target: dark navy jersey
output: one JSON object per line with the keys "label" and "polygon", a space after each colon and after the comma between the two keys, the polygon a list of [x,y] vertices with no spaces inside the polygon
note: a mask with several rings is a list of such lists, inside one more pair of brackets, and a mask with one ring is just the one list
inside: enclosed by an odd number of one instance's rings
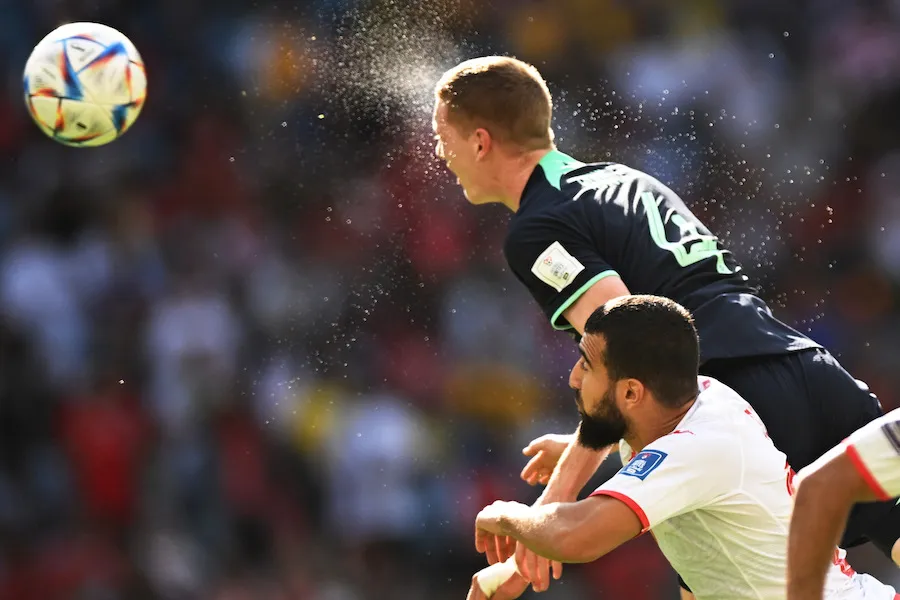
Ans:
{"label": "dark navy jersey", "polygon": [[679,196],[653,177],[617,163],[584,164],[558,151],[550,151],[535,168],[524,190],[518,210],[511,220],[504,249],[507,261],[516,277],[525,284],[557,330],[571,329],[562,313],[596,282],[610,275],[619,276],[632,294],[652,294],[673,299],[692,312],[700,336],[701,360],[789,353],[821,346],[775,318],[747,280],[735,258],[689,210]]}

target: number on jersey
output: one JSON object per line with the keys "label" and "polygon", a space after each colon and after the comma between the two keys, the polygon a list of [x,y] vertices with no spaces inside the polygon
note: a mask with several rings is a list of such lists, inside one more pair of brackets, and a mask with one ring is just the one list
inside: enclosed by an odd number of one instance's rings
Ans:
{"label": "number on jersey", "polygon": [[[727,251],[719,248],[717,236],[701,234],[698,230],[697,224],[690,221],[680,214],[671,209],[664,216],[659,209],[663,200],[662,196],[656,197],[650,192],[644,192],[640,198],[648,218],[651,236],[658,247],[672,253],[681,267],[686,267],[710,258],[715,258],[717,271],[722,274],[732,274],[733,272],[725,263],[724,256]],[[666,226],[669,222],[678,227],[678,240],[670,241],[667,236]]]}

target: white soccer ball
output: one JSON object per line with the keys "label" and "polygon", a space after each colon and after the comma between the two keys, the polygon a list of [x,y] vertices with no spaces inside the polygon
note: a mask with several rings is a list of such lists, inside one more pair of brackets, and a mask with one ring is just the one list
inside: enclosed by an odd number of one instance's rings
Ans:
{"label": "white soccer ball", "polygon": [[27,108],[37,125],[51,138],[63,144],[79,147],[103,145],[117,139],[135,122],[146,99],[147,81],[143,62],[136,48],[127,37],[115,29],[101,24],[84,22],[66,24],[56,29],[39,42],[30,55],[24,70],[24,89]]}

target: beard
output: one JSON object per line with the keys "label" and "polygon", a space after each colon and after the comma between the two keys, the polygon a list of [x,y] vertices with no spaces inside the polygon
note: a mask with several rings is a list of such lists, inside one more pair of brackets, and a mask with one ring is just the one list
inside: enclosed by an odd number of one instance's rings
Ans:
{"label": "beard", "polygon": [[580,398],[580,392],[576,391],[577,400],[581,417],[581,422],[578,434],[578,441],[582,446],[594,450],[600,450],[618,442],[625,437],[628,429],[628,421],[615,403],[611,388],[605,393],[599,408],[592,414],[586,413],[583,408],[583,403]]}

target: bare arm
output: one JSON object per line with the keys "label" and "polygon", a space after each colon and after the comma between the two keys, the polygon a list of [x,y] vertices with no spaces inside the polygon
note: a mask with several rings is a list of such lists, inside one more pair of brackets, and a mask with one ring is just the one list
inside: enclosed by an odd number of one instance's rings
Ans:
{"label": "bare arm", "polygon": [[790,527],[787,568],[788,572],[788,600],[821,600],[825,583],[826,574],[847,519],[851,507],[855,502],[875,500],[875,496],[852,463],[848,455],[837,447],[800,472],[797,478],[798,482]]}
{"label": "bare arm", "polygon": [[512,537],[535,553],[555,561],[579,563],[592,561],[606,554],[639,534],[642,530],[640,519],[626,504],[617,499],[607,496],[595,496],[577,502],[553,503],[538,507],[531,507],[511,502],[496,502],[479,513],[476,522],[476,538],[483,533]]}
{"label": "bare arm", "polygon": [[[586,448],[577,443],[577,430],[576,434],[556,465],[542,496],[536,501],[535,506],[540,506],[553,502],[570,502],[575,500],[582,489],[609,453],[612,447],[598,452]],[[576,298],[569,300],[562,314],[572,327],[582,334],[587,320],[594,311],[609,300],[618,297],[629,295],[629,291],[619,277],[610,275],[597,280],[590,288]],[[547,590],[551,566],[546,560],[537,556],[520,543],[516,547],[516,561],[520,572],[533,584],[535,591]],[[562,573],[562,565],[558,562],[554,562],[552,568],[554,577],[558,579]]]}
{"label": "bare arm", "polygon": [[571,502],[577,499],[578,495],[608,455],[614,446],[600,451],[589,449],[578,443],[578,429],[572,440],[562,455],[544,491],[535,505],[542,505],[554,502]]}
{"label": "bare arm", "polygon": [[[561,457],[538,503],[543,504],[550,502],[573,501],[592,476],[613,447],[598,452],[584,447],[577,443],[577,430],[573,440]],[[579,333],[583,334],[585,324],[588,318],[597,308],[613,298],[629,295],[629,291],[620,278],[615,275],[599,280],[571,304],[563,313],[566,319]]]}
{"label": "bare arm", "polygon": [[563,313],[568,323],[583,335],[586,321],[595,310],[610,300],[620,297],[630,295],[629,290],[618,276],[610,276],[599,280],[574,301]]}

